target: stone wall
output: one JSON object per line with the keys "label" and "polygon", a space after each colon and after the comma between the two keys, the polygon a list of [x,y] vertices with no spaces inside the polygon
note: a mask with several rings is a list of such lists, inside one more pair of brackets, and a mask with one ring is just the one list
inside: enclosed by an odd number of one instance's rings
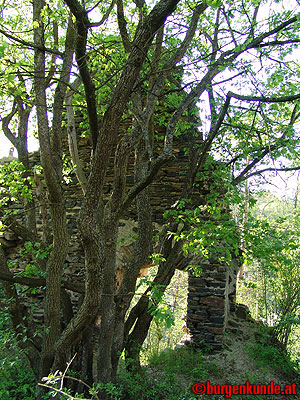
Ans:
{"label": "stone wall", "polygon": [[236,277],[239,266],[239,260],[234,260],[229,264],[224,264],[211,260],[211,262],[200,264],[202,271],[200,277],[190,273],[188,283],[188,297],[187,320],[187,326],[190,332],[192,344],[198,347],[208,347],[214,350],[221,350],[223,341],[224,333],[227,327],[230,314],[232,312],[235,301],[235,289]]}
{"label": "stone wall", "polygon": [[[237,269],[239,264],[237,260],[228,265],[211,260],[206,263],[200,263],[202,270],[201,276],[197,277],[190,274],[189,279],[187,319],[187,326],[190,332],[192,343],[198,346],[209,346],[215,350],[221,349],[224,332],[226,328],[230,312],[235,310],[235,286]],[[157,232],[163,222],[163,213],[173,205],[178,199],[184,183],[183,177],[186,169],[187,159],[185,149],[187,141],[183,138],[174,142],[176,158],[162,169],[151,186],[151,202],[153,213],[152,218]],[[64,188],[65,193],[68,225],[70,240],[70,247],[63,274],[66,278],[71,277],[73,281],[82,281],[84,272],[84,255],[77,229],[77,220],[83,197],[81,189],[74,173],[69,176],[69,181]],[[120,223],[117,263],[117,268],[122,269],[129,259],[136,229],[136,213],[134,204],[126,213]],[[0,239],[4,245],[6,254],[10,260],[15,260],[16,252],[24,245],[20,239],[6,231]],[[86,138],[79,139],[79,150],[84,169],[88,174],[91,150]],[[193,197],[194,203],[201,204],[210,188],[203,182],[199,182]],[[109,195],[113,174],[112,162],[106,180],[105,192]],[[133,183],[133,158],[129,163],[127,178],[128,189]],[[39,152],[35,152],[30,156],[32,165],[39,164]],[[41,319],[43,315],[42,310],[35,310],[35,317]],[[72,293],[72,301],[76,304],[78,297],[77,293]],[[19,262],[19,268],[22,269],[26,263],[26,258]],[[35,296],[42,299],[43,294],[40,290]],[[38,229],[41,230],[41,222],[38,217]],[[193,260],[190,264],[197,264],[197,260]],[[48,216],[51,225],[50,214]]]}

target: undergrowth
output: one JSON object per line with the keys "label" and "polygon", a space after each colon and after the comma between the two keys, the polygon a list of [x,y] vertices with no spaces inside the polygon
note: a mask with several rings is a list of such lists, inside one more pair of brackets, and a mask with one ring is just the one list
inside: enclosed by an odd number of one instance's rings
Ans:
{"label": "undergrowth", "polygon": [[25,360],[16,353],[15,352],[11,353],[0,351],[0,399],[3,400],[31,400],[35,399],[34,395],[35,391],[35,383],[33,374],[30,369]]}
{"label": "undergrowth", "polygon": [[[36,400],[36,385],[35,378],[25,354],[21,351],[17,344],[17,341],[13,332],[8,314],[1,312],[0,315],[0,400]],[[38,400],[45,400],[50,398],[48,394],[43,395],[39,395]]]}
{"label": "undergrowth", "polygon": [[183,374],[188,376],[194,379],[203,379],[208,376],[209,371],[206,364],[203,361],[203,357],[201,351],[194,351],[185,347],[180,348],[175,350],[167,349],[162,352],[151,357],[149,361],[149,366],[153,365],[162,370],[178,374]]}
{"label": "undergrowth", "polygon": [[285,374],[295,373],[299,373],[299,365],[295,362],[292,361],[288,354],[286,354],[280,349],[269,345],[257,343],[252,345],[248,345],[248,350],[249,354],[254,360],[257,368],[264,368],[272,366],[273,369]]}
{"label": "undergrowth", "polygon": [[279,373],[287,376],[291,375],[296,376],[300,374],[300,365],[299,360],[293,358],[291,353],[286,350],[272,335],[272,332],[269,327],[260,325],[257,331],[256,338],[256,342],[247,344],[247,349],[250,356],[254,361],[257,368],[262,370],[271,366],[273,370]]}
{"label": "undergrowth", "polygon": [[[141,374],[134,375],[127,372],[122,362],[116,382],[105,384],[95,384],[88,395],[76,395],[77,399],[82,398],[94,400],[98,398],[103,399],[97,393],[107,393],[109,400],[220,400],[224,400],[224,395],[197,395],[192,393],[192,385],[197,382],[205,383],[214,377],[222,384],[230,384],[224,381],[224,372],[217,363],[208,362],[200,350],[196,351],[190,348],[184,347],[173,350],[169,349],[152,354],[147,365],[142,368]],[[24,356],[17,347],[15,341],[8,331],[4,320],[2,319],[0,354],[0,400],[36,400],[34,377]],[[254,361],[258,371],[262,374],[269,368],[282,373],[289,377],[288,381],[292,382],[299,371],[299,366],[292,362],[287,354],[279,348],[269,345],[267,336],[264,342],[261,337],[258,342],[246,344],[250,356]],[[267,396],[243,396],[233,395],[232,400],[272,400]],[[251,371],[241,371],[251,384],[255,384],[255,378],[251,376]],[[39,400],[57,398],[57,394],[54,398],[55,391],[47,396],[38,396]],[[60,395],[60,399],[74,398],[66,389],[66,396]],[[294,400],[294,396],[286,396],[288,400]],[[231,382],[231,384],[242,384],[246,382]]]}

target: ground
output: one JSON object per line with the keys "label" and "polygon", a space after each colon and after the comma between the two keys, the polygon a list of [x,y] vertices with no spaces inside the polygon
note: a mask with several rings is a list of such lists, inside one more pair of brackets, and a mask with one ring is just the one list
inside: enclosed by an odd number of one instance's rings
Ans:
{"label": "ground", "polygon": [[214,385],[235,385],[246,384],[247,380],[251,384],[261,384],[268,385],[272,382],[281,386],[281,390],[285,390],[286,385],[296,384],[296,395],[290,394],[274,395],[232,395],[233,400],[244,400],[248,399],[259,400],[293,400],[300,399],[300,375],[296,365],[291,362],[281,347],[273,343],[262,325],[253,321],[244,321],[235,319],[233,333],[229,331],[225,334],[223,351],[213,354],[202,352],[193,352],[188,348],[178,348],[164,352],[152,360],[146,369],[147,375],[151,377],[152,382],[173,380],[173,387],[177,385],[186,390],[183,395],[176,397],[160,397],[165,400],[172,399],[184,400],[199,399],[224,399],[224,396],[202,395],[193,396],[192,387],[195,383],[200,382],[206,384],[207,380]]}

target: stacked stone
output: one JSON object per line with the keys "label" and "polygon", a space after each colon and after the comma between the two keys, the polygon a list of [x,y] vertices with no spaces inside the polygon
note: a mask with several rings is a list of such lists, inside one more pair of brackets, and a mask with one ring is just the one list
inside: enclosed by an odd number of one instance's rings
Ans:
{"label": "stacked stone", "polygon": [[[174,139],[174,153],[176,157],[161,169],[150,187],[151,192],[152,220],[157,223],[161,224],[164,222],[163,213],[174,205],[178,199],[183,188],[184,182],[184,175],[186,171],[188,162],[188,157],[185,152],[186,142],[179,137]],[[76,201],[76,206],[80,207],[82,200],[82,192],[74,173],[70,177],[73,181],[65,186],[67,202],[67,208],[71,208],[72,204],[69,200],[71,198]],[[78,142],[78,150],[83,169],[88,177],[90,167],[91,148],[87,138],[81,138]],[[114,157],[112,155],[105,178],[104,193],[108,199],[112,188],[114,176]],[[128,191],[134,184],[134,156],[129,157],[126,180],[126,186],[125,190]],[[134,201],[130,208],[125,212],[124,219],[132,219],[136,220],[136,214],[135,205]],[[64,140],[64,147],[66,154],[69,157],[67,140]],[[195,193],[195,197],[199,199],[199,189]]]}
{"label": "stacked stone", "polygon": [[226,317],[226,291],[228,279],[228,274],[227,267],[217,263],[207,264],[201,264],[202,272],[200,277],[195,276],[190,272],[188,283],[189,287],[188,294],[187,323],[192,339],[192,344],[196,347],[209,347],[213,350],[220,350],[222,347],[223,337],[225,329]]}
{"label": "stacked stone", "polygon": [[[192,343],[198,346],[210,346],[214,351],[222,348],[223,337],[230,311],[234,309],[236,269],[211,260],[206,263],[200,263],[203,272],[199,278],[190,274],[189,278],[187,323],[192,339]],[[172,207],[179,197],[183,187],[188,158],[185,149],[187,141],[180,137],[174,139],[174,145],[176,156],[169,164],[164,166],[150,187],[151,192],[152,218],[155,223],[155,229],[159,230],[164,221],[163,213]],[[64,187],[70,244],[64,271],[64,277],[82,281],[84,273],[84,253],[78,232],[77,223],[79,213],[83,199],[83,193],[74,173],[69,176],[70,180]],[[132,236],[136,228],[136,216],[135,203],[127,212],[120,223],[119,244],[117,260],[118,266],[124,264],[130,255],[132,243]],[[15,271],[23,271],[27,262],[27,259],[15,257],[23,246],[22,240],[14,235],[7,237],[11,234],[7,231],[0,237],[1,241],[7,245],[5,250],[10,260],[17,261]],[[87,138],[81,138],[78,142],[78,148],[83,169],[88,177],[90,167],[91,148]],[[210,183],[207,178],[203,182],[199,181],[195,188],[193,198],[195,205],[201,204],[206,195],[210,190]],[[104,192],[109,197],[114,174],[112,157],[107,173]],[[134,182],[134,161],[133,156],[129,159],[126,182],[128,191]],[[31,164],[37,166],[40,162],[39,152],[34,152],[30,157]],[[40,233],[42,226],[38,215],[37,218],[37,228]],[[72,303],[77,304],[77,294],[72,293]],[[198,265],[196,258],[188,264]],[[42,302],[38,317],[42,319]],[[38,296],[43,297],[42,289],[38,291]],[[48,218],[51,225],[50,213]],[[67,142],[65,142],[65,149],[67,149]],[[13,205],[17,208],[21,205]]]}

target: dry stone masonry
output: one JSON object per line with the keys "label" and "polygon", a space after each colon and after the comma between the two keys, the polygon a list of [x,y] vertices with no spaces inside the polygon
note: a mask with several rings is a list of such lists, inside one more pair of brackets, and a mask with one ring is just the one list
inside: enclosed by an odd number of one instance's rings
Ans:
{"label": "dry stone masonry", "polygon": [[218,263],[212,260],[210,263],[201,263],[202,272],[200,277],[194,275],[190,272],[188,283],[188,297],[187,320],[187,326],[190,332],[192,344],[198,347],[209,348],[213,350],[221,350],[225,331],[230,314],[234,307],[235,301],[235,288],[236,276],[239,265],[238,260],[232,261],[230,265]]}
{"label": "dry stone masonry", "polygon": [[[235,298],[235,290],[236,276],[239,265],[239,259],[234,260],[230,265],[220,263],[211,259],[205,263],[201,263],[202,272],[200,277],[194,275],[190,272],[188,286],[187,326],[191,336],[191,342],[196,346],[208,346],[214,350],[221,350],[223,338],[231,313],[236,311]],[[178,198],[183,185],[183,180],[179,178],[184,174],[187,158],[185,152],[186,140],[176,138],[176,161],[163,168],[151,186],[152,195],[151,200],[153,212],[152,218],[155,225],[155,230],[159,230],[163,220],[163,213],[173,205]],[[64,273],[66,277],[72,276],[73,281],[82,281],[84,266],[84,259],[83,250],[77,232],[77,220],[82,200],[82,192],[74,174],[71,174],[65,187],[67,215],[69,223],[69,233],[71,239],[69,253],[66,263]],[[120,223],[120,236],[118,254],[118,268],[124,265],[130,255],[130,250],[136,228],[136,217],[134,208],[130,208]],[[16,256],[16,250],[22,248],[23,244],[15,235],[5,231],[0,239],[5,248],[5,252],[10,260],[14,260]],[[79,150],[84,170],[88,172],[91,149],[86,138],[81,138],[79,142]],[[128,187],[133,184],[133,159],[129,164],[127,180]],[[201,202],[206,188],[203,184],[197,191],[194,196],[195,201]],[[107,196],[110,191],[113,174],[113,166],[111,166],[106,183]],[[39,152],[31,154],[31,161],[33,165],[39,164]],[[42,310],[36,310],[35,317],[42,319]],[[72,300],[75,304],[78,300],[78,294],[72,293]],[[198,260],[192,260],[191,264],[196,264]],[[41,229],[41,220],[37,229]],[[27,261],[22,259],[20,265]]]}

